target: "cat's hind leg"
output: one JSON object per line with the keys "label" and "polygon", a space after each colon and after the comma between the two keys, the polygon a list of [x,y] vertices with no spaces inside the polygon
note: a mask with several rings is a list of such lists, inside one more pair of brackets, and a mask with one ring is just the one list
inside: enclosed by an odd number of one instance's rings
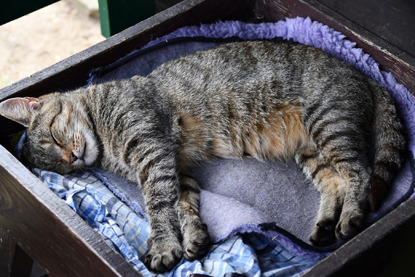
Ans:
{"label": "cat's hind leg", "polygon": [[[347,239],[357,234],[357,233],[363,226],[364,221],[368,204],[368,193],[370,185],[370,170],[363,164],[355,161],[351,162],[344,161],[333,164],[345,180],[347,184],[346,188],[346,192],[342,208],[342,210],[336,229],[336,237],[339,239]],[[356,158],[356,160],[361,160],[363,156]]]}
{"label": "cat's hind leg", "polygon": [[338,239],[348,239],[357,234],[363,226],[364,221],[368,205],[368,197],[370,185],[370,173],[371,171],[368,160],[367,146],[364,135],[351,129],[343,133],[339,131],[338,132],[327,136],[319,142],[319,148],[340,175],[346,184],[345,188],[344,199],[339,220],[336,226],[335,234]]}
{"label": "cat's hind leg", "polygon": [[185,258],[190,261],[198,259],[204,256],[208,252],[210,245],[210,240],[206,225],[202,221],[199,216],[200,189],[196,181],[188,176],[180,175],[180,196],[178,204],[178,212],[182,235],[183,235],[183,253]]}
{"label": "cat's hind leg", "polygon": [[315,145],[309,142],[309,144],[299,149],[296,153],[295,158],[297,163],[306,175],[313,183],[320,193],[320,202],[319,209],[315,226],[310,236],[311,244],[320,246],[329,245],[335,242],[335,227],[339,218],[345,192],[345,183],[334,167],[329,162],[317,149]]}

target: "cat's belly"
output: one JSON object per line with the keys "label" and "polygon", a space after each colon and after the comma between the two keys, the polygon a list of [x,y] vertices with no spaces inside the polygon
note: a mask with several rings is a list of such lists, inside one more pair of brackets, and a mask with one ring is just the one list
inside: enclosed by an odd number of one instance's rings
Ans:
{"label": "cat's belly", "polygon": [[255,115],[239,119],[229,119],[225,120],[217,118],[216,120],[211,118],[209,123],[196,117],[186,116],[181,116],[182,136],[179,155],[179,164],[190,164],[194,162],[205,162],[210,160],[214,157],[223,158],[241,158],[245,156],[250,156],[259,160],[276,159],[286,158],[293,155],[298,148],[308,143],[308,138],[302,121],[301,108],[297,105],[280,105],[264,116]]}
{"label": "cat's belly", "polygon": [[234,130],[234,135],[229,139],[225,139],[220,136],[213,141],[213,150],[215,155],[226,158],[239,158],[243,156],[250,156],[260,160],[285,158],[293,155],[298,148],[308,142],[308,137],[305,131],[299,107],[291,105],[286,105],[274,110],[265,117],[257,117],[245,123],[241,126],[235,124],[230,128]]}

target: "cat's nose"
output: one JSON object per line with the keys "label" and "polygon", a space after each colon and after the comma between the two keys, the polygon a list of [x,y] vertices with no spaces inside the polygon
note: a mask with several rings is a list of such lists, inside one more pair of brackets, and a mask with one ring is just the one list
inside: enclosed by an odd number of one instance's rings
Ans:
{"label": "cat's nose", "polygon": [[75,162],[77,159],[78,161],[78,157],[76,156],[74,156],[76,155],[72,152],[71,151],[69,159],[71,164]]}

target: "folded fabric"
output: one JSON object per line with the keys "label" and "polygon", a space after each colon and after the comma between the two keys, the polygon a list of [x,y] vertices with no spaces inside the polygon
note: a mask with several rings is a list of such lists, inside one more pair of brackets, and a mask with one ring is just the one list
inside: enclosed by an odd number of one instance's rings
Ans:
{"label": "folded fabric", "polygon": [[[251,159],[240,160],[221,160],[202,167],[194,168],[194,174],[201,187],[201,215],[208,228],[215,245],[203,260],[192,262],[183,260],[174,270],[166,275],[184,275],[192,273],[208,274],[212,276],[223,276],[234,272],[251,276],[295,276],[303,272],[342,244],[342,241],[330,247],[320,248],[308,245],[308,237],[314,225],[320,196],[297,166],[293,160],[261,162]],[[391,74],[380,71],[377,63],[360,49],[354,48],[355,44],[344,39],[343,35],[324,25],[304,18],[297,18],[273,23],[250,24],[241,22],[223,22],[182,28],[164,37],[156,39],[141,49],[130,54],[115,63],[91,72],[89,83],[97,83],[113,79],[128,78],[137,74],[146,75],[163,62],[200,50],[210,48],[227,41],[253,39],[288,40],[320,48],[348,62],[386,87],[395,99],[408,133],[408,160],[395,181],[387,200],[379,211],[368,216],[367,225],[371,224],[413,195],[413,168],[415,100],[406,88],[398,83]],[[153,275],[143,265],[140,260],[148,250],[145,241],[149,231],[142,195],[136,185],[98,168],[65,176],[35,169],[35,173],[59,196],[63,199],[95,229],[139,271],[144,275]]]}
{"label": "folded fabric", "polygon": [[128,262],[139,272],[144,276],[187,276],[191,274],[206,274],[212,276],[225,276],[229,274],[237,273],[246,276],[286,276],[299,275],[319,261],[324,255],[314,255],[313,257],[299,256],[293,254],[285,248],[270,241],[258,234],[252,233],[241,235],[233,235],[222,242],[214,245],[206,256],[199,261],[190,262],[183,259],[171,272],[163,274],[156,274],[149,271],[141,261],[149,250],[145,241],[151,231],[145,215],[136,205],[136,212],[114,195],[106,186],[111,186],[103,175],[101,170],[87,170],[63,176],[56,173],[42,170],[34,169],[34,173],[53,191],[97,231],[101,234],[108,244],[121,253]]}

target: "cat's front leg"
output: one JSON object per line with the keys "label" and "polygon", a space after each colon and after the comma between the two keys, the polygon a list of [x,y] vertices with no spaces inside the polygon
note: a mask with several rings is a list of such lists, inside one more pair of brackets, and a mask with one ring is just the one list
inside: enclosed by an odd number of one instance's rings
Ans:
{"label": "cat's front leg", "polygon": [[139,177],[143,190],[151,230],[150,237],[146,240],[150,250],[145,259],[146,266],[151,270],[157,272],[164,272],[170,270],[179,262],[182,257],[181,231],[177,213],[177,206],[180,192],[179,187],[179,182],[176,171],[175,160],[172,154],[166,153],[165,154],[156,156],[148,155],[140,164]]}
{"label": "cat's front leg", "polygon": [[205,255],[208,251],[210,246],[210,240],[206,225],[201,221],[199,214],[199,202],[200,190],[197,182],[188,176],[180,175],[180,198],[178,204],[178,212],[183,239],[182,245],[185,258],[190,261],[198,259]]}

